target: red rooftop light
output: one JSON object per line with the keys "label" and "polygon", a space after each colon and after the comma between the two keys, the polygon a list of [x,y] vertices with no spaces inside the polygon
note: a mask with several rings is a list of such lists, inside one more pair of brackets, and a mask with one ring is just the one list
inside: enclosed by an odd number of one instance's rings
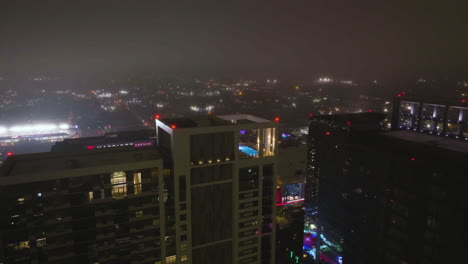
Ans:
{"label": "red rooftop light", "polygon": [[325,131],[325,135],[331,135],[331,132],[327,131],[326,133]]}
{"label": "red rooftop light", "polygon": [[373,112],[373,110],[371,109],[369,109],[368,112]]}
{"label": "red rooftop light", "polygon": [[155,117],[155,119],[160,119],[160,115],[158,114],[156,114]]}
{"label": "red rooftop light", "polygon": [[274,122],[279,122],[280,120],[280,118],[279,117],[275,117],[274,120]]}
{"label": "red rooftop light", "polygon": [[313,117],[313,114],[311,113],[309,113],[309,117]]}
{"label": "red rooftop light", "polygon": [[397,97],[401,97],[402,95],[401,94],[397,94]]}
{"label": "red rooftop light", "polygon": [[351,122],[349,121],[348,120],[347,125],[351,125]]}
{"label": "red rooftop light", "polygon": [[411,157],[411,161],[414,161],[417,160],[413,157]]}
{"label": "red rooftop light", "polygon": [[96,147],[92,145],[90,145],[86,147],[88,148],[86,149],[94,149]]}
{"label": "red rooftop light", "polygon": [[404,91],[400,93],[403,95],[405,95],[407,93]]}
{"label": "red rooftop light", "polygon": [[7,152],[7,156],[12,156],[14,154],[11,152]]}
{"label": "red rooftop light", "polygon": [[462,98],[461,103],[466,103],[466,101],[467,100],[463,99]]}
{"label": "red rooftop light", "polygon": [[174,124],[172,124],[171,127],[172,129],[176,129],[178,127]]}

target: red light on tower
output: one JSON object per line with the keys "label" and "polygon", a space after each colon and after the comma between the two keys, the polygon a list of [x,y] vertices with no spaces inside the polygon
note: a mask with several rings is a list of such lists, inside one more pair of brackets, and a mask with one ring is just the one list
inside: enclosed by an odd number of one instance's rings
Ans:
{"label": "red light on tower", "polygon": [[349,121],[348,120],[347,125],[351,125],[351,122]]}
{"label": "red light on tower", "polygon": [[7,152],[7,156],[13,156],[13,153],[11,152]]}
{"label": "red light on tower", "polygon": [[327,131],[326,133],[325,131],[325,135],[331,135],[331,132]]}
{"label": "red light on tower", "polygon": [[401,94],[397,94],[397,97],[401,97],[402,95]]}
{"label": "red light on tower", "polygon": [[407,93],[404,91],[400,93],[403,95],[405,95]]}
{"label": "red light on tower", "polygon": [[411,161],[414,161],[417,160],[413,157],[411,157]]}
{"label": "red light on tower", "polygon": [[90,145],[86,147],[88,148],[86,149],[94,149],[96,147],[92,145]]}
{"label": "red light on tower", "polygon": [[160,116],[161,115],[157,114],[154,116],[156,117],[154,118],[159,120],[160,118]]}
{"label": "red light on tower", "polygon": [[274,120],[274,122],[280,122],[280,118],[279,117],[275,117]]}
{"label": "red light on tower", "polygon": [[461,103],[466,103],[466,101],[467,100],[463,99],[462,98]]}
{"label": "red light on tower", "polygon": [[370,113],[374,111],[371,109],[368,110],[369,114]]}
{"label": "red light on tower", "polygon": [[176,129],[178,127],[174,124],[172,124],[171,127],[172,129]]}
{"label": "red light on tower", "polygon": [[309,113],[309,117],[313,117],[313,114],[311,113]]}

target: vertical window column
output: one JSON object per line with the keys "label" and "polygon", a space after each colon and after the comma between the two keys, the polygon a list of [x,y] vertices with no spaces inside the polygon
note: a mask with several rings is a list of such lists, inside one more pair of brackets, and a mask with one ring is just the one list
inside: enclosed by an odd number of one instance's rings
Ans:
{"label": "vertical window column", "polygon": [[134,194],[137,195],[142,193],[142,187],[141,174],[139,171],[138,173],[134,173],[133,177],[134,189]]}
{"label": "vertical window column", "polygon": [[127,196],[127,192],[126,175],[124,171],[118,171],[120,172],[115,172],[111,174],[111,179],[110,179],[112,186],[112,198],[116,199],[120,199],[125,197]]}

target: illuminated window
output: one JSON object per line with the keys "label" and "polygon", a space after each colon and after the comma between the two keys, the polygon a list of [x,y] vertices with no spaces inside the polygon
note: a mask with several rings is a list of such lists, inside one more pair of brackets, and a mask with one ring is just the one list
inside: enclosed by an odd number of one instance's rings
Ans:
{"label": "illuminated window", "polygon": [[413,118],[411,117],[401,116],[399,119],[399,126],[410,127],[414,126],[413,125]]}
{"label": "illuminated window", "polygon": [[8,248],[12,250],[18,251],[19,250],[28,249],[30,248],[29,241],[21,241],[21,242],[10,244],[8,244]]}
{"label": "illuminated window", "polygon": [[460,133],[460,125],[455,123],[447,123],[447,134],[452,134],[456,135]]}
{"label": "illuminated window", "polygon": [[39,238],[41,239],[37,239],[36,242],[36,246],[38,247],[42,247],[47,245],[46,240],[46,238]]}
{"label": "illuminated window", "polygon": [[166,264],[175,264],[176,262],[176,256],[170,256],[166,257]]}
{"label": "illuminated window", "polygon": [[23,204],[25,200],[23,197],[18,198],[17,200],[19,204]]}
{"label": "illuminated window", "polygon": [[264,134],[264,140],[263,138],[264,143],[263,146],[264,156],[274,156],[275,151],[276,135],[276,129],[274,128],[267,128],[263,130]]}
{"label": "illuminated window", "polygon": [[136,218],[140,218],[143,217],[144,214],[143,211],[136,211],[135,214]]}
{"label": "illuminated window", "polygon": [[126,197],[127,193],[126,175],[124,171],[119,171],[121,172],[115,172],[111,174],[112,193],[112,197],[115,199],[120,199]]}
{"label": "illuminated window", "polygon": [[88,201],[91,202],[92,202],[94,197],[94,193],[92,191],[88,193]]}
{"label": "illuminated window", "polygon": [[143,193],[142,192],[142,188],[141,177],[141,173],[134,173],[133,177],[134,189],[134,193],[135,195]]}
{"label": "illuminated window", "polygon": [[20,243],[19,241],[18,248],[19,249],[25,249],[30,248],[29,241],[21,241]]}
{"label": "illuminated window", "polygon": [[187,261],[188,259],[187,255],[182,255],[181,257],[181,261]]}
{"label": "illuminated window", "polygon": [[181,251],[183,251],[187,250],[187,245],[186,244],[182,244],[181,247]]}
{"label": "illuminated window", "polygon": [[260,142],[260,136],[259,129],[255,129],[251,130],[240,130],[239,133],[239,147],[238,145],[239,153],[239,157],[242,159],[255,158],[259,158],[258,154]]}
{"label": "illuminated window", "polygon": [[160,220],[158,219],[154,219],[153,221],[153,225],[158,226],[160,224]]}

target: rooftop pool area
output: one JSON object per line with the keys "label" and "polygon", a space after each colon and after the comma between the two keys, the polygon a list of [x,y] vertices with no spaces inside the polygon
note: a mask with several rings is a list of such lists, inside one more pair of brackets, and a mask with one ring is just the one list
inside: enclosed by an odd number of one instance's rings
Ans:
{"label": "rooftop pool area", "polygon": [[249,156],[256,157],[258,156],[258,151],[254,149],[247,146],[239,145],[239,150]]}

